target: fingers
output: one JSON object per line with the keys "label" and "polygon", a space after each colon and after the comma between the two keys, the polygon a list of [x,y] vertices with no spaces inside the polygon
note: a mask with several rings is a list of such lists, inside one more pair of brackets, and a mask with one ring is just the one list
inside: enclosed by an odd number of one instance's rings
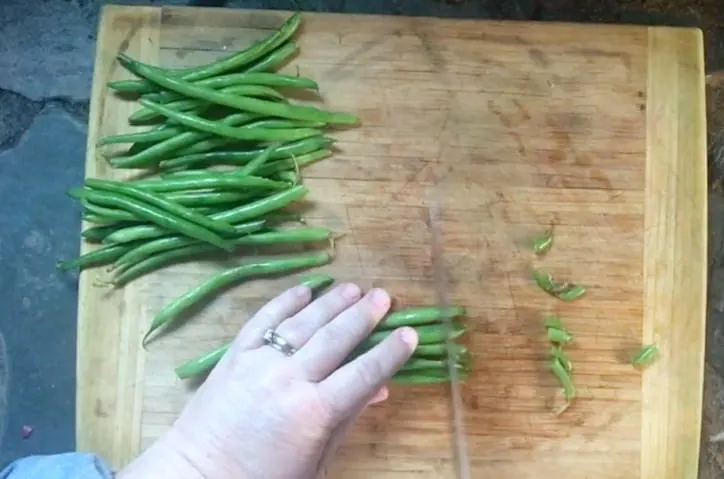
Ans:
{"label": "fingers", "polygon": [[418,339],[415,330],[408,327],[396,329],[384,341],[353,361],[340,368],[319,384],[320,393],[334,411],[343,418],[356,409],[363,402],[374,395],[404,364],[410,357],[417,345]]}
{"label": "fingers", "polygon": [[351,284],[341,284],[307,306],[292,317],[282,322],[277,329],[277,333],[295,347],[299,349],[321,328],[360,299],[361,291],[357,285]]}
{"label": "fingers", "polygon": [[312,381],[320,381],[333,372],[372,331],[376,325],[390,308],[390,296],[382,289],[372,289],[364,297],[314,333],[307,343],[295,354],[294,359],[306,373],[308,379]]}
{"label": "fingers", "polygon": [[236,338],[232,349],[239,351],[246,350],[258,347],[262,345],[264,332],[268,329],[274,329],[286,319],[295,314],[307,305],[311,299],[311,292],[310,288],[303,286],[297,286],[286,291],[270,301],[259,310],[241,329]]}

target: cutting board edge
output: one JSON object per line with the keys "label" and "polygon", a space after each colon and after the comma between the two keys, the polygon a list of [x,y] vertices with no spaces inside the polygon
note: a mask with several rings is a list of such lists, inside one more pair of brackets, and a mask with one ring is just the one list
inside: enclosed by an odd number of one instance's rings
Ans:
{"label": "cutting board edge", "polygon": [[[706,324],[707,258],[707,155],[703,35],[701,29],[682,29],[651,26],[648,33],[647,138],[644,258],[644,307],[643,340],[645,344],[656,343],[660,349],[660,360],[644,372],[642,388],[642,439],[641,478],[697,478],[700,446]],[[693,91],[697,101],[691,101]]]}

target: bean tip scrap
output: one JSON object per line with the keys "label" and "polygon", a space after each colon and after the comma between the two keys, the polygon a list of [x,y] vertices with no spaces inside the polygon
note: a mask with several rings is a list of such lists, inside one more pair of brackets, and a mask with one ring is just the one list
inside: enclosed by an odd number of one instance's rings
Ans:
{"label": "bean tip scrap", "polygon": [[631,362],[634,367],[640,368],[644,368],[654,363],[659,357],[659,350],[657,344],[651,344],[645,346],[639,350],[634,354]]}

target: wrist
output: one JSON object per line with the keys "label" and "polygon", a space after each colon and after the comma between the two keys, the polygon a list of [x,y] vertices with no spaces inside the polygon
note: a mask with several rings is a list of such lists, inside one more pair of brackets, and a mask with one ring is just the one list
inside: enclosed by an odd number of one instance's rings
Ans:
{"label": "wrist", "polygon": [[177,479],[208,479],[184,453],[182,448],[172,431],[155,442],[145,451],[116,475],[117,479],[139,479],[167,477]]}

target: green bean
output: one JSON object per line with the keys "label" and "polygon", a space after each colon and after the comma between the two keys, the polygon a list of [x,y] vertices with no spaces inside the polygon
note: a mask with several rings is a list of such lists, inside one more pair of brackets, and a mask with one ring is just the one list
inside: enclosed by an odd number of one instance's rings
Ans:
{"label": "green bean", "polygon": [[253,175],[255,172],[257,170],[268,161],[274,151],[280,146],[277,142],[268,146],[264,151],[241,168],[240,167],[239,171],[236,173],[242,176]]}
{"label": "green bean", "polygon": [[[147,166],[160,161],[168,154],[181,150],[215,136],[211,133],[195,130],[190,130],[152,146],[130,156],[120,157],[113,159],[114,164],[123,167],[140,167]],[[243,126],[254,119],[255,115],[239,113],[228,116],[221,120],[221,123],[229,127]]]}
{"label": "green bean", "polygon": [[[184,218],[171,215],[164,209],[152,204],[143,202],[134,197],[125,194],[111,193],[104,191],[92,191],[89,196],[94,202],[122,209],[133,213],[137,218],[145,220],[172,231],[177,232],[214,245],[228,251],[232,250],[231,245],[219,235]],[[106,239],[110,238],[124,230],[119,230],[109,235]]]}
{"label": "green bean", "polygon": [[423,306],[421,307],[412,307],[390,313],[378,323],[376,329],[391,329],[403,326],[414,326],[432,323],[436,323],[447,319],[465,315],[466,313],[465,308],[458,306]]}
{"label": "green bean", "polygon": [[[418,344],[424,345],[444,342],[448,339],[455,339],[461,336],[467,331],[467,327],[460,322],[453,320],[452,329],[448,331],[447,325],[437,324],[416,326],[412,327],[417,331],[418,337]],[[371,335],[360,344],[359,349],[368,349],[382,342],[392,332],[389,330],[375,330]]]}
{"label": "green bean", "polygon": [[558,346],[552,346],[550,352],[551,356],[557,361],[559,362],[566,372],[570,374],[573,369],[572,363],[568,357],[562,349]]}
{"label": "green bean", "polygon": [[269,72],[286,61],[297,52],[297,44],[293,41],[289,41],[276,50],[269,53],[264,57],[243,69],[243,73]]}
{"label": "green bean", "polygon": [[[216,251],[213,247],[192,238],[181,235],[169,235],[150,241],[144,242],[131,250],[116,260],[115,267],[119,267],[123,265],[131,265],[155,254],[165,251],[192,245],[202,245],[208,248],[206,251]],[[241,236],[260,231],[266,224],[266,220],[257,220],[249,222],[234,225],[234,237]],[[235,246],[231,238],[228,243]]]}
{"label": "green bean", "polygon": [[232,344],[231,341],[206,353],[198,357],[192,359],[175,368],[175,372],[178,378],[183,380],[203,374],[214,368],[226,353]]}
{"label": "green bean", "polygon": [[[434,369],[445,370],[448,368],[446,359],[432,359],[411,357],[400,370],[402,372],[408,372],[413,371]],[[467,364],[461,362],[457,362],[454,364],[454,368],[463,370],[467,369]]]}
{"label": "green bean", "polygon": [[176,217],[181,218],[208,230],[220,234],[234,234],[236,230],[232,225],[226,222],[215,220],[198,213],[191,209],[181,205],[166,198],[159,194],[136,187],[128,183],[117,182],[106,180],[88,178],[85,182],[86,186],[97,190],[120,195],[125,195],[159,208]]}
{"label": "green bean", "polygon": [[114,225],[118,222],[111,220],[107,219],[98,215],[92,214],[83,214],[82,218],[86,222],[101,226],[110,225]]}
{"label": "green bean", "polygon": [[126,143],[150,143],[162,141],[183,133],[185,129],[178,127],[166,125],[162,125],[151,130],[139,132],[106,136],[102,138],[97,144],[97,146],[101,146],[109,144]]}
{"label": "green bean", "polygon": [[157,192],[168,192],[184,190],[224,188],[244,191],[252,189],[273,190],[282,190],[289,186],[285,183],[257,176],[243,176],[212,172],[208,172],[207,176],[198,178],[194,177],[169,179],[168,180],[158,179],[140,181],[134,184],[139,189]]}
{"label": "green bean", "polygon": [[316,252],[281,258],[276,258],[261,260],[255,263],[248,263],[226,270],[211,277],[166,306],[154,317],[148,330],[141,342],[145,346],[155,333],[161,329],[169,326],[178,321],[182,313],[221,290],[239,282],[257,277],[271,275],[319,266],[328,263],[331,259],[331,254],[327,252]]}
{"label": "green bean", "polygon": [[[193,82],[195,85],[218,89],[236,85],[261,85],[270,87],[307,89],[318,90],[318,84],[313,80],[308,78],[276,73],[258,72],[250,72],[246,73],[234,73],[216,76]],[[142,98],[159,103],[166,103],[185,98],[183,95],[169,91],[165,91],[158,93],[145,94]]]}
{"label": "green bean", "polygon": [[254,195],[250,194],[252,193],[235,191],[193,191],[195,190],[187,191],[182,190],[180,191],[173,191],[164,193],[164,197],[167,199],[188,207],[207,206],[213,206],[231,203],[237,203],[245,201]]}
{"label": "green bean", "polygon": [[[284,44],[295,33],[300,23],[299,13],[294,13],[277,31],[246,49],[235,53],[230,56],[210,64],[198,67],[174,71],[170,70],[156,69],[167,74],[175,75],[187,81],[194,81],[216,76],[222,73],[239,69],[256,61]],[[134,81],[112,82],[107,85],[116,91],[146,93],[159,89],[151,82],[141,80]]]}
{"label": "green bean", "polygon": [[[234,224],[260,217],[266,214],[280,209],[305,196],[309,191],[306,187],[299,185],[255,201],[211,215],[211,218]],[[111,243],[122,243],[139,239],[146,239],[158,237],[168,233],[166,229],[151,225],[141,225],[122,229],[111,234],[105,239]]]}
{"label": "green bean", "polygon": [[[165,106],[141,99],[140,103],[148,108],[169,119],[194,129],[233,139],[247,141],[291,141],[319,135],[320,131],[313,128],[253,128],[243,129],[230,127],[218,121],[208,120],[199,116],[172,110]],[[306,121],[317,121],[312,118]]]}
{"label": "green bean", "polygon": [[114,208],[108,208],[92,203],[85,198],[81,199],[81,203],[85,211],[92,214],[105,218],[107,220],[115,222],[129,222],[137,221],[137,217],[127,211]]}
{"label": "green bean", "polygon": [[553,243],[553,228],[549,228],[542,236],[538,237],[533,240],[533,250],[536,254],[541,255],[546,253],[552,247]]}
{"label": "green bean", "polygon": [[[214,349],[177,367],[175,371],[179,379],[186,379],[200,375],[212,369],[221,359],[231,346],[233,342],[228,342]],[[312,294],[315,295],[321,290],[332,284],[335,280],[331,276],[323,274],[312,274],[303,278],[300,285],[306,286],[312,289]]]}
{"label": "green bean", "polygon": [[544,291],[552,295],[555,295],[569,288],[571,286],[567,283],[560,284],[555,282],[550,274],[546,272],[539,270],[534,270],[533,277],[538,286]]}
{"label": "green bean", "polygon": [[311,165],[331,155],[332,151],[329,149],[322,149],[313,152],[287,159],[268,162],[257,169],[256,174],[265,177],[282,171],[286,169],[301,169]]}
{"label": "green bean", "polygon": [[553,316],[548,316],[544,318],[543,324],[545,328],[551,328],[564,330],[561,318],[557,315],[551,315]]}
{"label": "green bean", "polygon": [[[289,102],[286,97],[272,88],[259,85],[234,85],[219,90],[220,93],[235,95],[254,97],[264,97],[273,100],[284,102]],[[196,108],[205,106],[209,103],[203,100],[184,98],[165,103],[159,102],[154,102],[147,98],[141,98],[141,104],[145,101],[159,105],[163,104],[165,108],[180,112],[192,110]],[[146,106],[135,111],[128,119],[131,124],[147,122],[163,116],[158,112]]]}
{"label": "green bean", "polygon": [[566,371],[562,364],[556,360],[551,360],[550,367],[552,371],[558,379],[561,384],[563,388],[565,398],[568,404],[575,398],[576,394],[576,389],[570,376]]}
{"label": "green bean", "polygon": [[640,349],[633,357],[631,362],[634,367],[646,367],[650,365],[659,358],[659,347],[655,344],[650,344]]}
{"label": "green bean", "polygon": [[[330,124],[355,125],[359,124],[359,118],[350,114],[338,112],[331,112],[308,106],[282,104],[248,97],[228,95],[211,89],[195,85],[177,77],[171,77],[132,59],[123,53],[119,53],[118,58],[125,66],[136,74],[153,82],[164,88],[190,97],[241,110],[276,117],[301,120],[322,121]],[[142,99],[139,101],[147,107],[152,105],[170,119],[172,110],[162,111],[163,106]],[[176,117],[172,119],[180,122]]]}
{"label": "green bean", "polygon": [[[306,243],[330,240],[332,232],[327,229],[306,227],[287,230],[256,233],[267,223],[263,220],[240,225],[237,235],[227,241],[235,248],[253,246],[265,246],[295,243]],[[183,237],[171,236],[157,239],[153,241],[144,243],[125,254],[117,260],[115,266],[131,265],[159,253],[184,247],[196,246],[193,251],[195,255],[215,251],[211,246]]]}
{"label": "green bean", "polygon": [[567,331],[559,329],[553,328],[547,328],[547,336],[549,341],[563,344],[567,344],[573,341],[573,336]]}
{"label": "green bean", "polygon": [[[445,358],[448,356],[447,343],[443,342],[442,343],[426,344],[421,344],[417,346],[413,354],[413,357],[431,358]],[[454,342],[449,344],[453,351],[453,356],[457,359],[462,359],[468,356],[469,354],[467,347]]]}
{"label": "green bean", "polygon": [[586,289],[582,286],[578,285],[571,285],[567,289],[556,294],[556,297],[564,301],[570,302],[575,300],[581,297],[586,293]]}
{"label": "green bean", "polygon": [[[204,140],[178,153],[182,156],[160,163],[160,168],[165,170],[211,163],[228,164],[242,164],[252,159],[262,153],[264,148],[236,151],[216,151],[209,153],[203,153],[203,151],[221,146],[210,143],[218,138]],[[323,148],[327,148],[333,145],[334,139],[322,136],[314,136],[281,145],[272,155],[272,159],[276,160],[313,152]]]}
{"label": "green bean", "polygon": [[106,236],[124,226],[122,225],[114,224],[110,226],[95,226],[84,229],[81,233],[81,237],[83,237],[86,241],[91,242],[101,242]]}
{"label": "green bean", "polygon": [[83,269],[87,267],[111,263],[137,245],[134,243],[108,245],[83,254],[73,260],[69,260],[58,262],[57,266],[60,270],[65,271],[78,268]]}
{"label": "green bean", "polygon": [[[451,379],[448,370],[430,369],[427,370],[423,370],[407,372],[399,372],[394,375],[390,381],[392,384],[403,385],[426,385],[440,383],[448,383]],[[464,371],[460,371],[457,376],[459,380],[464,381],[468,378],[468,373]]]}
{"label": "green bean", "polygon": [[314,296],[318,294],[323,290],[327,288],[332,285],[335,281],[333,277],[326,274],[310,274],[302,277],[300,283],[301,286],[306,286],[312,290],[312,295]]}

